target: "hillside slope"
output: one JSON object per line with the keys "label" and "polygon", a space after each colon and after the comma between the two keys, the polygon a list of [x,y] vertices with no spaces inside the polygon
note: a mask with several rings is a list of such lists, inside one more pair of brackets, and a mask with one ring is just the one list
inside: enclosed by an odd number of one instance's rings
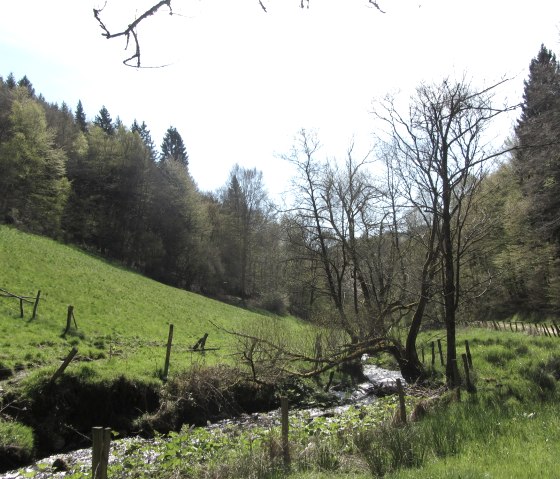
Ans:
{"label": "hillside slope", "polygon": [[[19,295],[35,297],[40,289],[41,295],[36,319],[31,320],[33,306],[26,303],[24,318],[20,318],[19,300],[0,296],[0,367],[6,370],[24,370],[57,366],[73,345],[79,349],[78,357],[71,367],[86,363],[98,373],[111,376],[123,374],[155,379],[163,366],[169,326],[174,325],[173,352],[171,362],[171,373],[187,368],[194,362],[218,362],[235,360],[238,348],[236,340],[222,331],[219,327],[240,330],[264,331],[301,338],[306,337],[308,328],[293,318],[272,318],[212,300],[202,296],[164,285],[78,250],[46,238],[27,234],[5,226],[0,226],[0,288]],[[210,333],[205,347],[220,349],[203,355],[188,351],[204,333]],[[61,337],[66,325],[68,305],[74,306],[74,314],[77,324],[65,338]]]}

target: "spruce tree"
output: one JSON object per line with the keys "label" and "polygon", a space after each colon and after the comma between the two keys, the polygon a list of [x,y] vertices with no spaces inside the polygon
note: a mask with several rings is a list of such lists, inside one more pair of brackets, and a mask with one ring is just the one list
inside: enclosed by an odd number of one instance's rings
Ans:
{"label": "spruce tree", "polygon": [[16,84],[15,78],[13,74],[14,73],[10,73],[7,78],[5,83],[8,88],[11,89],[15,88]]}
{"label": "spruce tree", "polygon": [[166,161],[170,159],[174,160],[182,164],[186,167],[188,167],[188,157],[183,140],[177,129],[173,127],[169,127],[164,137],[161,147],[161,161]]}
{"label": "spruce tree", "polygon": [[87,133],[87,124],[86,117],[81,100],[79,100],[76,108],[75,115],[75,119],[77,124],[79,128],[83,133]]}
{"label": "spruce tree", "polygon": [[111,117],[106,107],[104,106],[100,109],[99,113],[95,118],[93,123],[98,126],[104,131],[111,136],[115,132],[115,128],[112,121]]}
{"label": "spruce tree", "polygon": [[23,87],[27,89],[28,92],[30,97],[34,97],[35,95],[35,90],[31,82],[25,74],[19,81],[18,84],[19,87]]}
{"label": "spruce tree", "polygon": [[542,45],[538,55],[531,61],[528,78],[525,84],[521,117],[516,128],[516,134],[519,148],[514,159],[514,165],[521,188],[529,203],[528,221],[538,234],[549,240],[560,242],[560,219],[558,213],[560,209],[560,127],[560,66],[554,54]]}
{"label": "spruce tree", "polygon": [[146,123],[143,121],[141,126],[135,119],[131,127],[131,132],[137,132],[140,136],[146,147],[149,151],[150,155],[150,159],[155,162],[157,154],[156,153],[156,147],[151,135],[150,131],[147,127]]}

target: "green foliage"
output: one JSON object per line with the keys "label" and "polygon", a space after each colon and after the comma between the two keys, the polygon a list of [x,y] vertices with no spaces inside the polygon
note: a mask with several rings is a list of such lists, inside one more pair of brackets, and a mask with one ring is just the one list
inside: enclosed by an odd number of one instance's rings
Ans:
{"label": "green foliage", "polygon": [[9,120],[10,137],[0,144],[0,168],[2,172],[0,179],[0,215],[8,217],[14,222],[21,224],[30,230],[44,234],[57,235],[60,231],[60,222],[69,189],[69,183],[65,176],[65,168],[66,156],[64,152],[53,145],[53,133],[47,127],[45,111],[37,101],[29,96],[27,89],[21,87],[13,90]]}

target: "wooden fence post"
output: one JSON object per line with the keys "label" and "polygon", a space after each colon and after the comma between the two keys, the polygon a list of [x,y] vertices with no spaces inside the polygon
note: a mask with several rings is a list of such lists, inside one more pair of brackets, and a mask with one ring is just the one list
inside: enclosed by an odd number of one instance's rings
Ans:
{"label": "wooden fence post", "polygon": [[438,339],[437,341],[439,354],[440,358],[441,365],[443,366],[445,365],[444,360],[443,354],[442,350],[441,339]]}
{"label": "wooden fence post", "polygon": [[93,443],[92,450],[92,479],[107,479],[107,470],[110,448],[111,428],[93,427],[92,430],[92,439]]}
{"label": "wooden fence post", "polygon": [[20,308],[20,318],[23,318],[24,316],[24,315],[23,298],[19,298]]}
{"label": "wooden fence post", "polygon": [[64,371],[72,360],[78,351],[74,346],[68,355],[64,360],[62,364],[59,368],[54,374],[51,378],[50,383],[54,382],[59,376],[63,374]]}
{"label": "wooden fence post", "polygon": [[469,364],[467,354],[462,354],[462,357],[465,374],[466,383],[466,387],[468,392],[476,392],[476,388],[472,382],[471,381],[469,369]]}
{"label": "wooden fence post", "polygon": [[39,289],[38,291],[35,302],[34,303],[33,311],[31,320],[32,319],[35,319],[40,298],[41,292]]}
{"label": "wooden fence post", "polygon": [[285,469],[290,467],[289,435],[289,408],[288,399],[285,397],[281,397],[281,413],[282,435],[282,443],[283,461]]}
{"label": "wooden fence post", "polygon": [[171,349],[172,345],[173,333],[173,324],[169,324],[169,330],[167,346],[165,362],[164,370],[163,375],[163,380],[167,382],[169,368]]}
{"label": "wooden fence post", "polygon": [[473,369],[473,365],[472,358],[469,345],[468,340],[465,340],[465,346],[466,354],[468,362],[470,369]]}
{"label": "wooden fence post", "polygon": [[75,308],[71,305],[68,306],[67,315],[66,328],[62,336],[64,337],[69,331],[71,326],[73,314],[73,308]]}
{"label": "wooden fence post", "polygon": [[407,419],[406,414],[406,406],[404,392],[402,383],[400,379],[396,379],[397,390],[399,399],[399,421],[401,424],[405,424]]}

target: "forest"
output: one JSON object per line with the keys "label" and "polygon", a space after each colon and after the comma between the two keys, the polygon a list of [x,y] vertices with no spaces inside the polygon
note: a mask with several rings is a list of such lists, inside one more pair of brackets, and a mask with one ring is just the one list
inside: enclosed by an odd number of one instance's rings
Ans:
{"label": "forest", "polygon": [[[289,313],[314,323],[334,325],[346,332],[356,346],[365,338],[388,337],[393,326],[406,324],[408,336],[395,355],[412,368],[409,377],[417,376],[415,340],[421,324],[434,323],[447,326],[448,358],[455,358],[454,329],[456,322],[490,318],[557,316],[560,311],[560,65],[554,53],[543,45],[532,60],[520,105],[501,107],[493,100],[502,83],[479,89],[465,78],[419,85],[407,109],[401,111],[395,98],[387,97],[376,102],[372,124],[381,125],[370,154],[357,158],[350,144],[346,158],[337,161],[321,157],[319,137],[312,131],[300,130],[293,147],[283,158],[297,170],[288,207],[281,208],[269,199],[260,170],[233,165],[227,183],[215,192],[201,192],[189,171],[188,147],[172,125],[158,148],[145,121],[135,121],[129,126],[113,119],[105,106],[90,121],[80,102],[74,107],[49,103],[27,78],[0,77],[0,221],[32,233],[49,236],[111,260],[163,283],[238,304],[282,314]],[[497,145],[488,139],[498,117],[515,109],[520,112],[512,137]]]}

